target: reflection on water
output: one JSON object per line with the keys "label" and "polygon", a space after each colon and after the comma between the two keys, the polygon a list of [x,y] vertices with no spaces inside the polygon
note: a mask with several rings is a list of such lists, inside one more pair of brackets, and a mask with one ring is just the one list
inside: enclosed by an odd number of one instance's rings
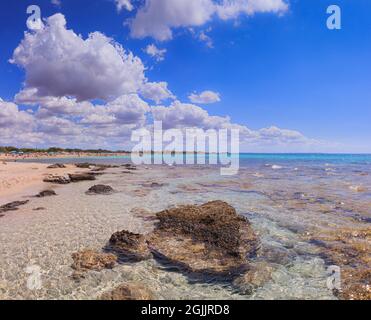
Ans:
{"label": "reflection on water", "polygon": [[[28,204],[0,219],[0,297],[7,299],[94,299],[106,291],[124,283],[133,281],[148,285],[159,299],[291,299],[299,298],[316,299],[336,299],[333,293],[326,288],[327,267],[334,263],[351,270],[370,268],[370,238],[367,232],[370,228],[371,170],[368,159],[351,158],[346,161],[339,159],[289,159],[251,157],[241,158],[242,168],[237,176],[222,177],[214,167],[172,167],[158,166],[142,167],[133,174],[124,174],[122,168],[112,168],[98,178],[98,182],[112,186],[118,192],[107,196],[89,196],[84,193],[96,182],[84,182],[54,188],[59,196],[42,199],[32,198]],[[111,234],[122,229],[144,234],[152,231],[154,220],[147,217],[152,213],[181,204],[200,204],[212,200],[222,200],[228,202],[249,219],[261,240],[261,256],[256,257],[256,262],[263,260],[273,268],[271,279],[248,295],[242,295],[229,283],[194,283],[185,275],[165,269],[154,260],[150,260],[133,264],[120,264],[112,270],[88,273],[79,283],[71,278],[72,253],[85,248],[101,249],[105,246]],[[29,266],[40,266],[42,285],[40,290],[31,290],[26,286],[30,275],[26,272]],[[107,163],[124,163],[122,157],[102,160]],[[347,253],[351,248],[353,256],[350,262]],[[158,183],[157,188],[152,188],[152,182]],[[32,211],[43,206],[43,211]],[[348,257],[346,262],[342,257]]]}

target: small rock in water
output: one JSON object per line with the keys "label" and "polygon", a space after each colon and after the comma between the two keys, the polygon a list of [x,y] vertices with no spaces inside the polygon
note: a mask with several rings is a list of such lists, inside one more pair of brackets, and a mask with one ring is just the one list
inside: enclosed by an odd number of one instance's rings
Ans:
{"label": "small rock in water", "polygon": [[150,183],[146,183],[142,184],[143,187],[148,188],[158,189],[163,187],[167,185],[168,184],[163,183],[153,182],[148,182]]}
{"label": "small rock in water", "polygon": [[68,176],[61,176],[49,175],[51,176],[47,176],[43,181],[48,183],[61,184],[68,184],[72,181],[71,180]]}
{"label": "small rock in water", "polygon": [[82,168],[89,169],[94,166],[96,165],[89,163],[78,163],[74,165],[78,168]]}
{"label": "small rock in water", "polygon": [[63,164],[55,164],[48,166],[47,169],[56,169],[61,168],[65,168],[67,167]]}
{"label": "small rock in water", "polygon": [[140,284],[124,284],[111,291],[103,294],[100,298],[100,300],[122,300],[120,301],[127,300],[154,300],[154,296],[152,292],[146,287]]}
{"label": "small rock in water", "polygon": [[71,267],[78,272],[82,272],[90,270],[100,271],[104,269],[112,269],[115,265],[117,261],[117,257],[113,254],[101,253],[90,249],[86,249],[72,254],[72,259],[73,257],[74,262]]}
{"label": "small rock in water", "polygon": [[122,166],[124,167],[128,170],[137,170],[137,167],[131,164],[126,164]]}
{"label": "small rock in water", "polygon": [[38,208],[34,208],[33,211],[42,211],[47,209],[44,207],[36,207]]}
{"label": "small rock in water", "polygon": [[143,208],[132,208],[130,212],[141,218],[146,221],[152,221],[157,220],[157,216],[148,210]]}
{"label": "small rock in water", "polygon": [[241,294],[248,295],[252,294],[254,290],[262,286],[271,279],[272,271],[273,273],[273,268],[268,264],[264,262],[257,262],[259,263],[250,264],[249,269],[246,273],[239,277],[234,280],[233,285]]}
{"label": "small rock in water", "polygon": [[2,213],[10,211],[14,211],[18,210],[20,206],[27,204],[29,201],[30,200],[27,200],[23,201],[17,201],[6,204],[2,206],[0,206],[0,213]]}
{"label": "small rock in water", "polygon": [[69,174],[69,179],[70,177],[71,182],[90,181],[96,180],[95,174],[89,173],[80,173],[78,174]]}
{"label": "small rock in water", "polygon": [[116,253],[123,256],[128,259],[137,261],[144,260],[151,258],[151,254],[149,249],[148,249],[145,237],[142,235],[129,232],[130,231],[122,230],[124,231],[117,232],[112,235],[109,241],[109,249],[113,250]]}
{"label": "small rock in water", "polygon": [[115,190],[111,187],[107,185],[96,185],[92,187],[86,192],[86,194],[91,195],[97,194],[104,195],[108,195],[113,193],[114,191]]}
{"label": "small rock in water", "polygon": [[46,197],[53,196],[57,195],[55,191],[51,190],[45,190],[41,192],[35,197],[43,198],[41,197]]}

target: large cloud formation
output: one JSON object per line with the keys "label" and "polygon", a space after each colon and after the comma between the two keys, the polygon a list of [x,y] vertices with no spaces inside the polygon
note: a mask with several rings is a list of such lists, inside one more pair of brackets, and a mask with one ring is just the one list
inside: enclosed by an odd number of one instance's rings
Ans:
{"label": "large cloud formation", "polygon": [[80,100],[98,99],[109,100],[121,95],[136,92],[141,86],[145,78],[144,73],[144,66],[140,59],[127,52],[117,43],[99,32],[91,33],[86,40],[66,28],[66,20],[62,14],[57,14],[48,18],[44,27],[36,32],[26,33],[25,37],[15,50],[11,62],[16,64],[25,69],[26,75],[26,87],[37,89],[40,95],[59,96],[73,96]]}
{"label": "large cloud formation", "polygon": [[[7,102],[0,99],[0,145],[13,144],[24,146],[55,146],[93,148],[112,148],[117,149],[130,148],[130,137],[133,129],[152,126],[153,120],[162,121],[165,129],[175,128],[228,129],[239,129],[243,145],[300,145],[305,146],[317,143],[298,132],[279,128],[274,126],[258,130],[252,130],[245,126],[232,122],[228,116],[219,116],[211,115],[204,109],[194,104],[183,103],[169,90],[167,82],[151,82],[145,75],[145,69],[141,60],[101,33],[95,31],[85,40],[73,31],[66,29],[66,21],[63,15],[57,14],[46,19],[44,26],[41,30],[26,33],[24,38],[14,52],[12,62],[24,68],[26,77],[25,86],[15,97],[14,102]],[[204,103],[216,101],[221,98],[214,92],[206,92],[190,97],[194,101]],[[171,104],[159,105],[169,99]],[[207,7],[198,19],[202,20]],[[150,105],[148,101],[154,101],[157,105]],[[193,1],[194,7],[199,6]],[[205,7],[208,1],[204,0]]]}
{"label": "large cloud formation", "polygon": [[198,27],[207,23],[215,16],[223,20],[234,19],[241,15],[246,15],[250,16],[256,13],[275,13],[280,14],[288,10],[288,4],[283,0],[221,0],[223,1],[209,0],[145,0],[144,5],[139,8],[135,16],[129,24],[132,37],[137,38],[152,37],[160,41],[170,40],[173,36],[172,29],[182,27]]}

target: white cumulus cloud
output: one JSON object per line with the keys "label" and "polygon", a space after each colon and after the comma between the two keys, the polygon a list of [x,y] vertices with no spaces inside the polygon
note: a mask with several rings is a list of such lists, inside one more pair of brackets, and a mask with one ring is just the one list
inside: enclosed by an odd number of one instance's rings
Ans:
{"label": "white cumulus cloud", "polygon": [[124,9],[128,11],[132,11],[134,8],[134,7],[131,2],[131,0],[115,0],[116,6],[118,11],[122,11]]}
{"label": "white cumulus cloud", "polygon": [[36,88],[40,96],[71,96],[76,98],[80,101],[94,99],[112,100],[124,94],[137,92],[144,80],[144,67],[140,59],[131,53],[124,50],[121,45],[99,32],[92,33],[85,40],[71,30],[66,29],[66,20],[62,14],[55,14],[47,19],[44,28],[34,32],[26,33],[25,37],[15,50],[11,62],[23,67],[26,73],[26,88]]}
{"label": "white cumulus cloud", "polygon": [[196,27],[201,26],[209,22],[214,16],[223,20],[234,19],[241,15],[246,15],[250,16],[256,13],[270,13],[281,14],[287,11],[289,5],[283,0],[223,0],[219,1],[213,0],[145,0],[144,5],[139,8],[135,16],[129,24],[132,37],[137,38],[152,37],[160,41],[170,40],[173,36],[173,29],[184,27]]}
{"label": "white cumulus cloud", "polygon": [[168,86],[167,82],[146,82],[142,87],[140,91],[141,95],[145,98],[154,101],[158,104],[164,100],[171,99],[175,99],[175,97],[172,93],[168,88]]}
{"label": "white cumulus cloud", "polygon": [[155,60],[159,62],[164,60],[164,57],[167,51],[166,49],[161,49],[157,48],[154,44],[149,44],[144,50],[147,54],[154,58]]}
{"label": "white cumulus cloud", "polygon": [[204,104],[208,104],[215,103],[221,101],[219,93],[208,90],[207,90],[197,94],[198,93],[193,93],[190,95],[189,96],[190,101],[194,103]]}

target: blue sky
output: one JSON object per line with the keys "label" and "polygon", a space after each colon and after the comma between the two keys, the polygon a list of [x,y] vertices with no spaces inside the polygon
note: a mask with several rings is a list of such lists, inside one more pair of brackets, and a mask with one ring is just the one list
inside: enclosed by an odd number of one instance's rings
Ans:
{"label": "blue sky", "polygon": [[[276,140],[260,144],[259,140],[251,144],[247,143],[243,151],[270,151],[371,152],[371,76],[371,43],[369,33],[371,29],[371,2],[366,0],[345,1],[309,0],[286,0],[289,9],[280,12],[256,13],[252,15],[242,13],[235,17],[226,20],[213,16],[196,26],[186,25],[171,29],[173,38],[162,41],[151,35],[140,38],[133,36],[130,25],[123,24],[135,18],[144,1],[132,1],[133,11],[117,10],[115,0],[61,0],[61,6],[52,4],[50,0],[38,1],[13,0],[3,2],[0,17],[0,96],[5,102],[16,104],[19,111],[33,110],[32,117],[40,118],[37,113],[39,105],[29,105],[14,100],[15,95],[23,89],[27,68],[9,62],[16,47],[20,45],[26,30],[26,9],[29,4],[40,5],[43,19],[61,12],[67,22],[67,27],[86,40],[90,32],[98,31],[113,39],[140,59],[146,68],[145,77],[153,83],[165,81],[170,91],[179,103],[192,103],[203,109],[211,116],[230,117],[230,123],[242,125],[255,132],[272,126],[298,132],[309,141],[284,142]],[[40,134],[43,129],[45,134],[51,134],[43,124],[36,123],[30,140],[14,138],[0,139],[0,144],[51,145]],[[326,28],[327,6],[335,3],[342,8],[342,30],[330,30]],[[200,93],[207,90],[220,94],[220,101],[208,104],[190,102],[189,94]],[[151,43],[160,49],[166,49],[163,60],[157,61],[143,50]],[[81,121],[81,114],[70,117],[63,113],[55,116],[75,124]],[[88,97],[92,105],[109,103],[109,99]],[[59,134],[57,141],[66,146],[71,140],[65,133]],[[102,143],[109,147],[118,147],[117,143],[102,139]],[[203,32],[212,42],[212,48],[200,36]],[[166,107],[172,107],[172,99],[158,103]],[[152,107],[157,105],[146,98],[141,97]],[[87,146],[92,143],[87,140],[76,143]],[[54,125],[64,125],[62,121]]]}

